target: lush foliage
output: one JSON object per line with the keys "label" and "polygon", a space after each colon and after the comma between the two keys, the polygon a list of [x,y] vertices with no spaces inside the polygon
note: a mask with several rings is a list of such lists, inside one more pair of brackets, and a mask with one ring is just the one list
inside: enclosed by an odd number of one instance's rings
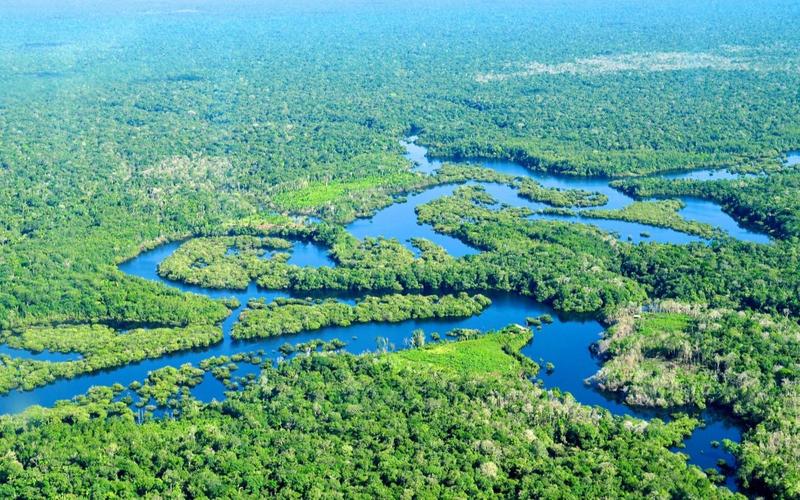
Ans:
{"label": "lush foliage", "polygon": [[758,228],[780,238],[800,237],[800,200],[797,195],[800,188],[800,176],[796,172],[761,176],[749,176],[734,180],[700,181],[668,181],[651,178],[643,178],[618,182],[614,185],[635,196],[649,197],[656,196],[694,196],[713,200],[721,204],[725,210],[744,223]]}
{"label": "lush foliage", "polygon": [[[800,147],[799,7],[797,1],[655,2],[382,2],[197,2],[197,9],[170,9],[161,2],[51,2],[8,0],[0,8],[0,326],[10,346],[73,353],[73,360],[53,362],[6,356],[0,357],[0,391],[23,388],[219,341],[220,325],[233,305],[124,275],[116,265],[162,243],[192,238],[158,269],[162,276],[207,287],[243,289],[253,280],[265,288],[298,291],[422,294],[516,292],[565,310],[611,317],[623,307],[665,298],[742,311],[744,325],[725,315],[725,330],[712,336],[691,320],[667,319],[649,330],[664,332],[624,349],[642,349],[661,378],[633,378],[644,401],[731,404],[757,423],[739,451],[742,477],[775,495],[796,496],[797,359],[782,331],[800,316],[800,253],[796,170],[779,166],[786,151]],[[401,496],[423,491],[439,495],[708,497],[726,495],[665,447],[678,441],[689,424],[626,423],[568,401],[559,401],[509,373],[516,365],[482,344],[437,344],[393,359],[311,356],[266,372],[261,382],[223,404],[202,407],[182,395],[200,376],[192,367],[159,372],[144,384],[141,397],[184,405],[181,418],[141,424],[112,389],[98,389],[81,402],[1,421],[0,495],[5,496],[178,496],[291,495]],[[528,211],[494,206],[488,194],[470,186],[419,208],[419,220],[482,251],[456,260],[428,241],[416,240],[419,257],[395,240],[355,240],[339,226],[429,186],[479,179],[515,186],[522,196],[560,209],[595,206],[605,201],[594,193],[543,188],[540,184],[476,167],[445,166],[434,176],[413,172],[398,141],[412,132],[439,157],[511,159],[541,171],[625,177],[669,170],[720,167],[761,173],[735,181],[666,181],[636,176],[617,185],[638,196],[698,196],[717,201],[737,219],[762,228],[780,240],[771,246],[716,240],[712,245],[629,245],[587,225],[527,220]],[[677,219],[674,202],[644,203],[607,215],[705,234],[708,229]],[[672,356],[677,341],[691,353],[738,356],[730,369],[747,384],[737,388],[703,358],[684,360],[672,380],[658,356]],[[338,267],[317,269],[288,265],[289,240],[325,245]],[[755,310],[780,325],[775,346],[758,336],[768,329],[745,323]],[[476,355],[485,356],[497,376],[477,377]],[[752,386],[764,389],[777,406],[740,391]],[[234,369],[228,359],[213,368],[222,379]],[[334,307],[324,304],[295,305],[298,313]],[[326,223],[309,225],[301,216],[314,214]],[[425,373],[436,362],[456,369]],[[253,307],[246,319],[271,312]]]}
{"label": "lush foliage", "polygon": [[347,326],[357,323],[380,322],[397,322],[413,319],[419,319],[472,316],[479,313],[492,302],[486,297],[481,295],[471,296],[465,293],[457,295],[434,296],[393,294],[376,297],[367,297],[358,301],[354,306],[331,299],[317,302],[295,299],[278,299],[265,307],[253,308],[243,312],[238,323],[234,326],[232,336],[239,339],[275,336],[319,329],[328,326]]}
{"label": "lush foliage", "polygon": [[[800,145],[796,73],[786,70],[797,57],[792,48],[798,37],[788,28],[796,7],[792,3],[774,5],[768,16],[749,2],[731,2],[713,11],[693,2],[681,2],[672,9],[628,9],[621,4],[568,5],[556,10],[530,3],[463,8],[456,17],[444,6],[417,5],[370,17],[344,6],[341,21],[286,8],[285,26],[272,25],[259,15],[271,8],[206,6],[199,16],[120,16],[100,7],[94,17],[63,7],[71,23],[40,22],[41,10],[10,10],[2,37],[4,89],[0,122],[0,238],[0,321],[6,325],[50,321],[113,321],[174,322],[217,314],[207,299],[187,299],[160,287],[120,276],[112,264],[136,254],[146,242],[214,231],[234,218],[250,216],[267,207],[288,211],[336,197],[348,217],[362,212],[374,184],[405,183],[408,171],[396,141],[413,128],[434,154],[517,158],[537,167],[569,172],[614,174],[719,165],[776,164],[784,151]],[[126,37],[118,44],[99,43],[107,31]],[[621,19],[625,27],[590,22],[598,17]],[[676,14],[691,22],[674,31],[669,19]],[[658,66],[658,57],[668,57],[670,70]],[[729,28],[707,32],[708,22]],[[478,30],[465,40],[464,25]],[[357,48],[355,53],[339,50],[338,45]]]}
{"label": "lush foliage", "polygon": [[[400,496],[417,490],[436,495],[564,496],[650,496],[729,497],[727,490],[717,489],[698,468],[687,467],[682,457],[667,450],[693,425],[686,419],[667,425],[654,421],[647,425],[549,396],[519,375],[525,370],[503,351],[503,345],[518,345],[520,333],[512,333],[507,343],[494,336],[463,342],[464,351],[489,354],[494,361],[483,370],[473,363],[466,368],[438,345],[415,356],[356,357],[315,355],[263,370],[258,382],[222,403],[202,407],[185,398],[176,419],[147,420],[140,425],[124,403],[115,403],[112,389],[98,388],[77,403],[59,405],[52,410],[34,409],[22,417],[0,418],[0,445],[7,451],[0,461],[2,496],[58,495],[177,496],[320,496],[335,490],[346,496]],[[192,380],[196,375],[187,367],[158,374],[145,384],[153,397]]]}
{"label": "lush foliage", "polygon": [[105,326],[88,326],[38,327],[26,329],[17,334],[5,333],[2,339],[13,347],[35,351],[47,350],[55,352],[74,352],[82,354],[77,359],[66,361],[45,361],[0,355],[0,394],[15,389],[29,390],[50,383],[59,378],[72,378],[81,374],[119,366],[146,359],[157,358],[169,353],[210,345],[222,340],[222,333],[219,327],[207,325],[196,325],[183,328],[159,328],[137,329],[121,333]]}
{"label": "lush foliage", "polygon": [[198,284],[208,288],[235,289],[244,289],[262,270],[266,265],[262,262],[267,258],[285,259],[287,255],[283,254],[273,257],[270,251],[291,249],[292,243],[280,238],[263,238],[245,235],[235,237],[196,238],[187,242],[168,258],[159,265],[158,271],[161,276],[173,280],[178,280],[191,284]]}
{"label": "lush foliage", "polygon": [[[441,198],[418,208],[419,220],[433,225],[439,231],[456,236],[485,251],[477,255],[455,259],[431,242],[420,239],[414,241],[421,254],[417,257],[399,241],[380,238],[357,239],[340,229],[326,224],[302,226],[275,226],[267,231],[287,237],[303,236],[328,245],[336,267],[301,267],[287,264],[285,256],[277,255],[267,260],[239,255],[225,255],[225,238],[202,239],[198,244],[186,244],[162,266],[174,278],[186,277],[188,282],[209,286],[228,280],[232,276],[241,276],[240,286],[246,286],[246,277],[255,275],[257,283],[264,288],[293,290],[297,292],[333,291],[369,292],[472,291],[513,291],[547,302],[564,311],[597,312],[644,300],[644,293],[636,283],[620,275],[620,252],[616,240],[594,228],[570,224],[523,220],[524,211],[512,208],[492,210],[493,199],[476,186],[458,188],[454,196]],[[211,264],[204,267],[195,264],[210,258]],[[211,253],[209,245],[214,245],[214,257],[206,257]]]}
{"label": "lush foliage", "polygon": [[608,219],[616,219],[633,222],[640,222],[654,226],[670,228],[679,231],[697,235],[707,238],[711,238],[719,235],[719,231],[709,224],[686,220],[677,212],[685,206],[680,200],[661,200],[659,201],[640,201],[632,203],[621,209],[611,210],[584,210],[579,213],[584,217]]}
{"label": "lush foliage", "polygon": [[623,246],[621,273],[646,287],[651,296],[659,298],[673,298],[688,302],[718,306],[753,309],[800,316],[800,246],[795,242],[778,242],[772,245],[758,245],[732,241],[715,242],[710,245],[696,244],[681,246],[656,244]]}
{"label": "lush foliage", "polygon": [[601,206],[609,200],[605,194],[574,189],[568,189],[546,188],[536,181],[528,177],[516,177],[498,172],[491,169],[474,166],[457,165],[450,163],[444,163],[436,173],[436,180],[441,183],[450,183],[463,182],[469,180],[507,184],[516,189],[520,196],[528,200],[546,203],[555,207],[580,207]]}
{"label": "lush foliage", "polygon": [[774,492],[785,498],[796,497],[800,492],[800,471],[797,466],[800,455],[798,404],[800,392],[800,327],[795,320],[755,313],[702,308],[667,302],[650,308],[650,312],[622,314],[599,345],[598,352],[608,358],[594,380],[604,388],[624,393],[626,400],[633,404],[650,406],[715,405],[731,408],[736,415],[756,425],[735,450],[746,465],[740,472],[740,477],[754,486]]}

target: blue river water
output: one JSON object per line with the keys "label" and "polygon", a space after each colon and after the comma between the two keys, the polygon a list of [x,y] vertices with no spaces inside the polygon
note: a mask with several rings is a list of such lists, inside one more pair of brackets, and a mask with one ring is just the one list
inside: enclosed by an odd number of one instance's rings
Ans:
{"label": "blue river water", "polygon": [[[172,242],[142,253],[118,267],[123,273],[215,299],[236,298],[241,303],[222,324],[223,340],[209,347],[181,352],[116,368],[61,380],[31,391],[15,391],[0,398],[0,413],[16,413],[34,404],[48,406],[84,393],[92,386],[145,380],[149,372],[165,366],[178,366],[185,363],[198,364],[208,357],[256,352],[265,359],[279,360],[279,349],[285,342],[295,345],[316,339],[345,341],[347,352],[358,354],[375,350],[377,337],[386,338],[395,349],[406,348],[412,330],[422,328],[430,340],[432,332],[443,334],[455,328],[497,329],[512,323],[524,324],[525,318],[547,313],[553,317],[553,322],[534,332],[534,340],[522,349],[522,353],[543,365],[549,362],[556,366],[552,372],[542,371],[538,377],[545,387],[570,393],[580,403],[603,407],[614,414],[646,419],[657,417],[667,420],[670,416],[668,412],[629,407],[613,397],[598,391],[585,381],[599,369],[601,362],[590,353],[590,346],[600,338],[603,328],[595,319],[560,315],[547,306],[521,296],[501,294],[491,296],[492,305],[474,317],[442,320],[414,320],[393,324],[377,323],[325,328],[321,330],[252,341],[234,341],[229,333],[250,299],[259,298],[269,302],[280,297],[291,297],[287,292],[261,290],[252,282],[246,290],[214,290],[166,280],[157,274],[158,265],[178,248],[182,242]],[[457,185],[440,185],[406,197],[376,213],[372,218],[355,220],[346,227],[355,237],[384,236],[405,242],[414,237],[427,238],[457,257],[477,253],[475,249],[454,238],[437,233],[431,227],[417,224],[415,210],[418,205],[453,193]],[[733,457],[722,448],[711,444],[726,439],[739,442],[743,428],[722,413],[706,411],[699,415],[706,425],[695,430],[679,451],[687,454],[691,463],[705,469],[716,467],[719,459],[735,466]],[[607,180],[556,176],[532,172],[523,166],[509,162],[479,161],[485,166],[511,175],[532,177],[548,188],[579,189],[604,193],[610,201],[602,208],[620,208],[632,202],[631,198],[610,187]],[[633,242],[659,241],[679,244],[702,240],[695,236],[642,224],[582,217],[560,217],[534,214],[535,219],[561,219],[594,225]],[[687,198],[681,214],[688,219],[710,223],[736,238],[761,243],[770,242],[767,237],[741,227],[715,204],[704,200]],[[336,265],[325,249],[310,242],[298,241],[293,246],[289,263],[313,267]],[[546,206],[520,198],[513,188],[495,183],[480,183],[498,202],[538,210]],[[227,388],[208,372],[192,394],[202,401],[222,400]],[[432,173],[442,164],[426,157],[426,149],[415,144],[412,137],[406,143],[407,155],[421,172]],[[0,345],[0,355],[54,361],[67,361],[80,358],[76,353],[32,353]],[[690,176],[699,180],[725,177],[733,174],[703,171],[686,174],[668,174],[674,178]],[[256,376],[259,367],[238,362],[237,376]],[[726,484],[733,489],[737,487],[734,477],[727,477]],[[355,297],[335,297],[352,304]]]}
{"label": "blue river water", "polygon": [[[547,188],[567,190],[574,189],[600,193],[607,197],[608,201],[604,206],[587,209],[621,209],[633,202],[633,198],[611,187],[608,179],[592,177],[566,176],[533,171],[518,163],[491,159],[472,158],[464,160],[447,160],[453,163],[473,163],[515,177],[529,177]],[[536,214],[533,219],[562,220],[593,225],[609,233],[616,234],[622,239],[637,243],[647,241],[678,244],[703,241],[700,237],[665,228],[644,224],[615,220],[599,219],[581,216],[569,216]],[[765,244],[770,242],[770,238],[765,234],[752,231],[742,226],[713,202],[691,197],[680,198],[685,205],[678,213],[686,219],[708,224],[717,228],[735,239]],[[416,137],[412,136],[402,143],[406,149],[406,156],[415,166],[416,171],[429,174],[434,173],[442,165],[443,160],[428,158],[427,149],[415,143]],[[527,207],[534,211],[546,208],[545,204],[529,201],[519,197],[514,189],[500,185],[483,184],[498,202]],[[716,180],[739,178],[738,174],[731,173],[726,170],[697,170],[686,172],[670,172],[658,176],[670,179]],[[412,202],[411,207],[403,208],[401,203],[392,207],[393,217],[399,217],[417,206]],[[789,153],[787,165],[794,161],[800,162],[800,154]],[[453,191],[440,187],[434,198]],[[454,255],[464,254],[465,250],[455,247]],[[368,235],[378,236],[377,232]]]}
{"label": "blue river water", "polygon": [[14,358],[19,358],[55,362],[78,360],[82,356],[78,353],[63,353],[46,350],[38,352],[34,352],[23,349],[14,348],[5,344],[0,344],[0,354]]}

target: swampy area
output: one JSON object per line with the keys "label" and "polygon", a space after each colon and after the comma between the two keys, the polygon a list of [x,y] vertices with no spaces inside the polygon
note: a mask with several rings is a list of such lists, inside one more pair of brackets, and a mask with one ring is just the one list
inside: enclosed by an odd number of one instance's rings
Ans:
{"label": "swampy area", "polygon": [[800,140],[800,37],[784,20],[800,18],[793,2],[672,3],[663,7],[625,2],[480,3],[238,2],[163,0],[52,4],[44,1],[0,6],[0,83],[0,416],[0,495],[11,497],[364,497],[799,497],[800,493]]}

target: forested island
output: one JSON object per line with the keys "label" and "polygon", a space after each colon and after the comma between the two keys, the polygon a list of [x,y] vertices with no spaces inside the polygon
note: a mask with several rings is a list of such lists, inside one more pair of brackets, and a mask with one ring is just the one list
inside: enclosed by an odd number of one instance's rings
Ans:
{"label": "forested island", "polygon": [[217,497],[800,498],[800,30],[800,4],[791,1],[633,2],[610,0],[534,2],[312,2],[185,0],[52,2],[12,0],[0,7],[0,424],[0,496],[9,498],[76,497]]}

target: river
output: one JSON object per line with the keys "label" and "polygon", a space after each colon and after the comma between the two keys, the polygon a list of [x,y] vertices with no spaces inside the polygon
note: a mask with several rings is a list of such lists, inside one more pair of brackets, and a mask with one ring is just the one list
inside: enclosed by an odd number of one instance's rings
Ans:
{"label": "river", "polygon": [[[316,339],[331,340],[337,338],[347,343],[346,352],[357,354],[376,350],[376,337],[386,338],[397,348],[404,348],[413,329],[422,328],[429,337],[432,332],[444,333],[454,328],[498,329],[511,323],[524,323],[526,317],[548,313],[555,321],[535,332],[533,341],[522,349],[523,353],[541,364],[551,362],[556,367],[550,374],[543,369],[539,377],[544,386],[571,393],[580,403],[600,406],[615,414],[647,419],[655,417],[670,419],[668,412],[628,407],[615,398],[599,392],[584,382],[600,368],[600,362],[590,352],[589,346],[600,338],[603,328],[595,319],[563,315],[528,298],[507,294],[492,294],[492,305],[474,317],[443,320],[414,320],[393,324],[378,323],[326,328],[316,331],[251,341],[234,341],[230,331],[250,298],[263,298],[268,302],[280,297],[290,297],[286,292],[261,290],[253,283],[245,290],[213,290],[166,280],[157,275],[157,266],[181,245],[174,241],[143,253],[118,267],[123,273],[216,299],[235,297],[242,303],[222,324],[223,341],[207,348],[181,352],[116,368],[59,381],[31,391],[15,391],[0,398],[0,413],[16,413],[34,404],[50,406],[57,401],[85,393],[90,387],[143,380],[151,370],[188,363],[197,364],[208,357],[256,352],[275,361],[280,357],[279,347],[286,342],[294,345]],[[478,252],[459,240],[436,232],[430,227],[416,223],[415,208],[419,205],[452,193],[457,185],[439,185],[405,197],[368,218],[354,221],[346,227],[355,237],[379,236],[395,238],[407,244],[411,237],[423,237],[435,242],[457,257]],[[722,413],[707,411],[700,415],[707,424],[693,432],[680,451],[688,455],[690,462],[704,468],[717,467],[718,459],[735,466],[733,457],[722,448],[710,444],[727,439],[739,442],[742,428]],[[609,198],[604,208],[622,208],[634,200],[611,187],[605,179],[558,176],[534,172],[516,163],[470,159],[495,170],[516,176],[529,176],[549,188],[578,189],[603,193]],[[595,225],[631,242],[654,241],[680,244],[704,240],[698,237],[668,229],[627,222],[568,216],[567,220]],[[687,198],[681,213],[687,219],[710,223],[735,238],[758,243],[769,243],[769,238],[740,226],[712,202]],[[300,266],[335,266],[326,249],[309,242],[295,242],[289,262]],[[521,199],[513,188],[495,183],[479,183],[499,202],[538,210],[546,205]],[[411,139],[403,143],[417,171],[431,174],[441,165],[441,161],[428,159],[425,149]],[[208,373],[202,383],[193,389],[193,395],[204,402],[224,398],[226,388]],[[0,354],[58,362],[78,358],[78,354],[32,353],[0,345]],[[664,174],[670,178],[689,178],[701,180],[733,177],[725,172],[696,171],[682,174]],[[241,362],[237,375],[255,374],[258,368]],[[728,476],[725,483],[736,490],[735,478]],[[556,216],[534,215],[541,219],[564,219]],[[354,297],[342,297],[346,302],[354,303]]]}

